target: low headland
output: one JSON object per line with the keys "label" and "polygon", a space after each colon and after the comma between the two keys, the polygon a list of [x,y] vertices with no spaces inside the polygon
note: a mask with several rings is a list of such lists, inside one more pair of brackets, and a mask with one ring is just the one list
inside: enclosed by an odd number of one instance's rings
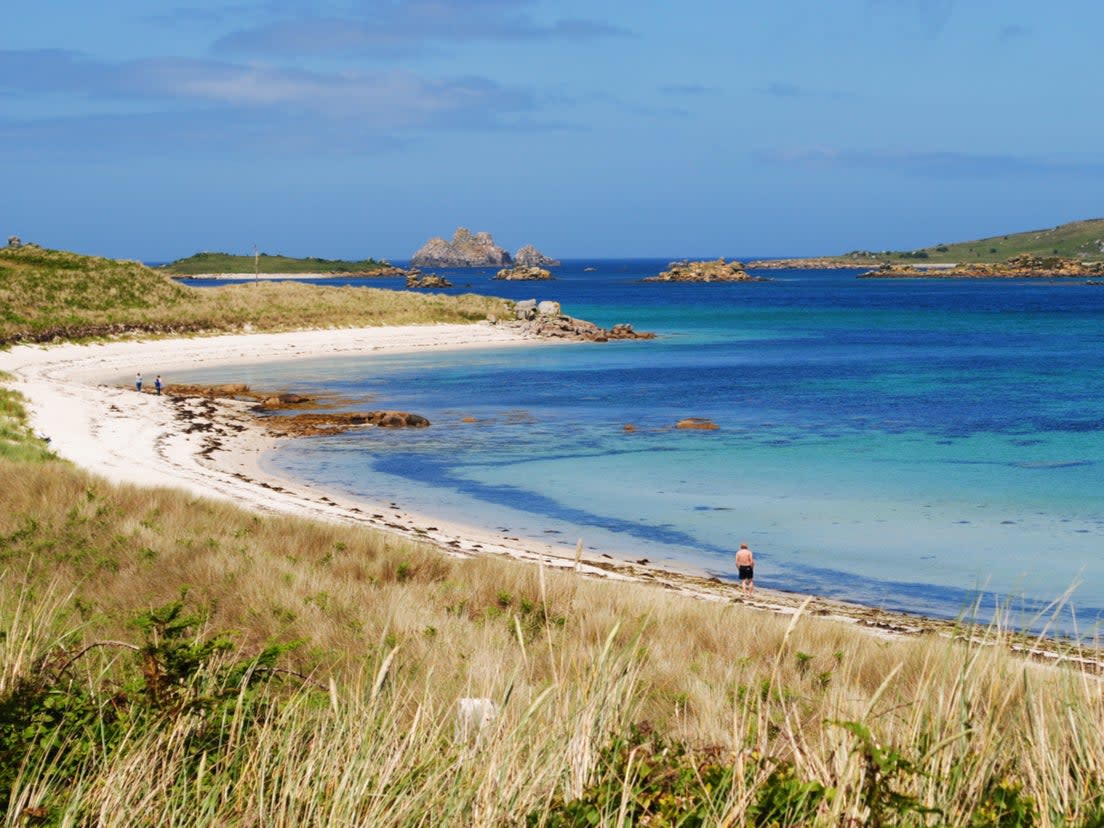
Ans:
{"label": "low headland", "polygon": [[[65,258],[73,282],[61,291],[58,260],[45,255],[39,265],[0,258],[0,286],[6,304],[40,280],[53,286],[37,309],[11,304],[0,366],[0,469],[4,482],[0,515],[0,807],[11,824],[95,824],[114,814],[129,824],[800,825],[1093,825],[1104,819],[1104,732],[1096,650],[1060,640],[1026,637],[1001,626],[933,621],[765,589],[743,598],[732,583],[587,555],[584,549],[530,547],[488,528],[449,526],[382,497],[373,505],[262,473],[256,460],[275,437],[257,428],[253,399],[216,400],[202,393],[139,393],[118,378],[203,364],[226,366],[315,355],[485,347],[543,347],[510,325],[463,318],[472,308],[443,296],[454,321],[410,320],[410,307],[369,288],[346,301],[366,320],[359,326],[326,326],[315,304],[331,302],[324,288],[279,294],[285,317],[260,301],[245,333],[238,312],[202,319],[212,337],[150,338],[151,307],[106,276],[110,268],[141,276],[128,264]],[[60,319],[73,331],[113,330],[90,344],[67,343]],[[179,310],[206,300],[167,289],[162,298]],[[76,301],[83,283],[119,293]],[[260,389],[263,402],[287,389]],[[55,345],[35,345],[49,329]]]}
{"label": "low headland", "polygon": [[[1082,273],[1061,273],[1071,261],[1085,267],[1104,261],[1104,219],[1090,219],[1067,223],[1054,227],[951,243],[940,243],[912,250],[887,250],[881,251],[857,250],[835,256],[756,260],[748,263],[748,269],[840,269],[863,268],[876,271],[887,265],[899,266],[902,273],[912,264],[920,272],[932,266],[933,272],[922,274],[954,278],[985,278],[1005,276],[1024,262],[1033,263],[1030,272],[1021,275],[1087,275]],[[982,274],[985,265],[993,265],[999,272]],[[961,270],[933,270],[936,265],[952,266]]]}
{"label": "low headland", "polygon": [[219,252],[202,252],[162,265],[158,269],[175,276],[199,279],[239,279],[253,277],[270,279],[284,277],[384,277],[405,275],[407,271],[382,260],[371,258],[360,260],[342,260],[313,257],[294,258],[276,254],[258,253],[254,255],[241,255]]}
{"label": "low headland", "polygon": [[1104,262],[1089,262],[1055,256],[1039,256],[1028,254],[1022,254],[998,263],[976,263],[942,266],[888,263],[860,275],[860,278],[953,278],[964,279],[1035,278],[1085,278],[1104,276]]}

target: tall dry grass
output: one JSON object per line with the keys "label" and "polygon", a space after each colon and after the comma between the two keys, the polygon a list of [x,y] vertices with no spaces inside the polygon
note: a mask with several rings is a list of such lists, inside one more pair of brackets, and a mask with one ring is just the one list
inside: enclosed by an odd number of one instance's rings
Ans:
{"label": "tall dry grass", "polygon": [[[181,597],[204,615],[203,635],[232,630],[238,659],[277,641],[300,643],[282,659],[282,680],[265,687],[265,702],[230,709],[218,744],[197,749],[211,721],[182,715],[157,728],[136,719],[131,732],[107,753],[92,752],[77,778],[34,753],[8,792],[7,825],[42,807],[60,821],[112,824],[385,825],[641,824],[664,807],[696,814],[697,824],[1089,825],[1104,818],[1104,707],[1098,678],[1088,672],[1029,663],[1011,652],[1008,633],[995,625],[965,644],[936,636],[890,641],[820,618],[775,616],[736,605],[692,600],[639,584],[607,583],[501,560],[448,558],[433,549],[367,530],[258,515],[172,491],[117,487],[61,463],[0,463],[4,508],[0,514],[0,629],[0,679],[8,689],[49,661],[104,640],[142,644],[130,618]],[[89,649],[75,668],[84,692],[121,684],[137,667],[130,650],[107,646]],[[489,697],[502,707],[499,718],[479,746],[454,739],[456,700]]]}

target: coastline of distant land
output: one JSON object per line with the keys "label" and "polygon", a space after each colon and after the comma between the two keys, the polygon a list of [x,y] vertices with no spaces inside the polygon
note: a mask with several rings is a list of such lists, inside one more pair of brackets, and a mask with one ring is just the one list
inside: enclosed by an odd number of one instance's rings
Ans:
{"label": "coastline of distant land", "polygon": [[916,266],[995,264],[1022,257],[1070,259],[1085,263],[1104,260],[1104,217],[1065,223],[1052,228],[1039,229],[952,243],[941,243],[911,250],[855,250],[844,254],[757,260],[747,264],[748,269],[820,269],[873,268],[892,263],[904,263]]}
{"label": "coastline of distant land", "polygon": [[212,279],[238,279],[252,277],[270,279],[283,278],[368,277],[403,276],[408,273],[405,269],[393,266],[389,262],[372,258],[357,260],[325,259],[316,257],[297,258],[263,253],[244,255],[206,251],[162,265],[155,269],[176,277]]}

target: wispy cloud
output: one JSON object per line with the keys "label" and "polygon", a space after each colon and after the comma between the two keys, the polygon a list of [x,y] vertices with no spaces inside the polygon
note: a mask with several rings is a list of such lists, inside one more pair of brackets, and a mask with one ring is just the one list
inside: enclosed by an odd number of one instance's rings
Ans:
{"label": "wispy cloud", "polygon": [[763,94],[777,98],[812,99],[840,100],[849,97],[846,93],[837,91],[817,89],[785,81],[771,81],[759,90]]}
{"label": "wispy cloud", "polygon": [[355,156],[378,155],[396,151],[424,140],[414,134],[386,131],[364,123],[345,123],[341,129],[333,129],[309,116],[267,112],[260,116],[218,109],[207,109],[182,112],[118,113],[21,120],[0,118],[0,148],[7,156],[41,161],[51,158],[105,160],[128,158],[186,159],[216,155],[226,158],[293,157],[311,156],[323,152],[328,156]]}
{"label": "wispy cloud", "polygon": [[1011,24],[1001,27],[999,33],[1000,39],[1005,41],[1014,40],[1018,40],[1028,36],[1031,30],[1027,27],[1016,24]]}
{"label": "wispy cloud", "polygon": [[954,10],[955,0],[866,0],[868,11],[876,16],[891,15],[899,25],[912,30],[918,34],[932,38],[942,32],[950,20]]}
{"label": "wispy cloud", "polygon": [[441,45],[481,41],[526,41],[547,40],[582,41],[631,35],[628,30],[601,20],[574,18],[539,21],[526,11],[532,0],[374,0],[334,13],[327,13],[312,5],[269,22],[240,28],[218,39],[213,46],[215,53],[275,56],[296,55],[347,55],[387,57],[420,52]]}
{"label": "wispy cloud", "polygon": [[984,154],[949,151],[883,150],[823,148],[776,148],[762,151],[758,154],[765,161],[783,165],[849,169],[871,169],[895,172],[905,175],[945,178],[987,178],[1013,176],[1103,174],[1104,170],[1104,157],[1075,157]]}
{"label": "wispy cloud", "polygon": [[115,63],[97,60],[72,52],[50,51],[0,51],[0,94],[57,94],[109,100],[158,100],[173,109],[189,104],[299,111],[338,117],[365,115],[384,126],[429,125],[444,122],[493,120],[505,114],[532,111],[536,105],[534,93],[519,87],[508,87],[482,77],[431,79],[409,72],[399,71],[329,73],[210,60],[178,58],[149,58]]}
{"label": "wispy cloud", "polygon": [[662,87],[660,91],[666,95],[678,97],[696,97],[711,94],[713,91],[710,87],[699,84],[673,84]]}
{"label": "wispy cloud", "polygon": [[318,148],[342,143],[351,134],[364,150],[396,146],[434,129],[526,129],[539,119],[540,102],[534,91],[475,76],[430,78],[406,71],[352,72],[321,72],[200,59],[154,58],[117,62],[96,60],[76,53],[57,51],[0,51],[0,96],[38,101],[48,96],[80,104],[80,116],[38,119],[11,117],[4,123],[0,138],[7,146],[19,146],[17,139],[33,143],[37,134],[60,142],[68,132],[70,146],[100,141],[109,148],[117,144],[107,133],[126,134],[133,130],[153,146],[161,140],[159,132],[171,123],[173,134],[195,134],[202,146],[227,144],[220,137],[224,128],[236,135],[248,135],[257,151],[278,150],[296,141]]}

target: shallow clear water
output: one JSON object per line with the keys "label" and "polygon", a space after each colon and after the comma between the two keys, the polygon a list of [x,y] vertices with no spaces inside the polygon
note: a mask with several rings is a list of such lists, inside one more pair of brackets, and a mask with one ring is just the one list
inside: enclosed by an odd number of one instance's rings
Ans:
{"label": "shallow clear water", "polygon": [[[270,458],[276,469],[347,492],[572,548],[580,536],[594,550],[691,564],[726,578],[733,576],[732,553],[746,539],[757,554],[757,579],[763,586],[828,595],[908,611],[955,617],[984,594],[982,614],[1004,600],[1025,620],[1076,582],[1076,616],[1065,614],[1064,629],[1090,630],[1104,610],[1104,288],[1071,281],[859,281],[851,271],[772,272],[770,282],[729,285],[640,284],[665,261],[567,262],[552,283],[493,282],[492,271],[443,271],[463,291],[560,300],[567,312],[606,325],[625,321],[660,334],[658,341],[534,347],[424,355],[316,360],[197,373],[173,379],[245,381],[259,387],[337,391],[367,408],[399,408],[422,413],[435,424],[428,431],[373,431],[294,441]],[[673,423],[688,416],[712,418],[718,431],[678,431]],[[379,279],[360,283],[396,288]]]}

